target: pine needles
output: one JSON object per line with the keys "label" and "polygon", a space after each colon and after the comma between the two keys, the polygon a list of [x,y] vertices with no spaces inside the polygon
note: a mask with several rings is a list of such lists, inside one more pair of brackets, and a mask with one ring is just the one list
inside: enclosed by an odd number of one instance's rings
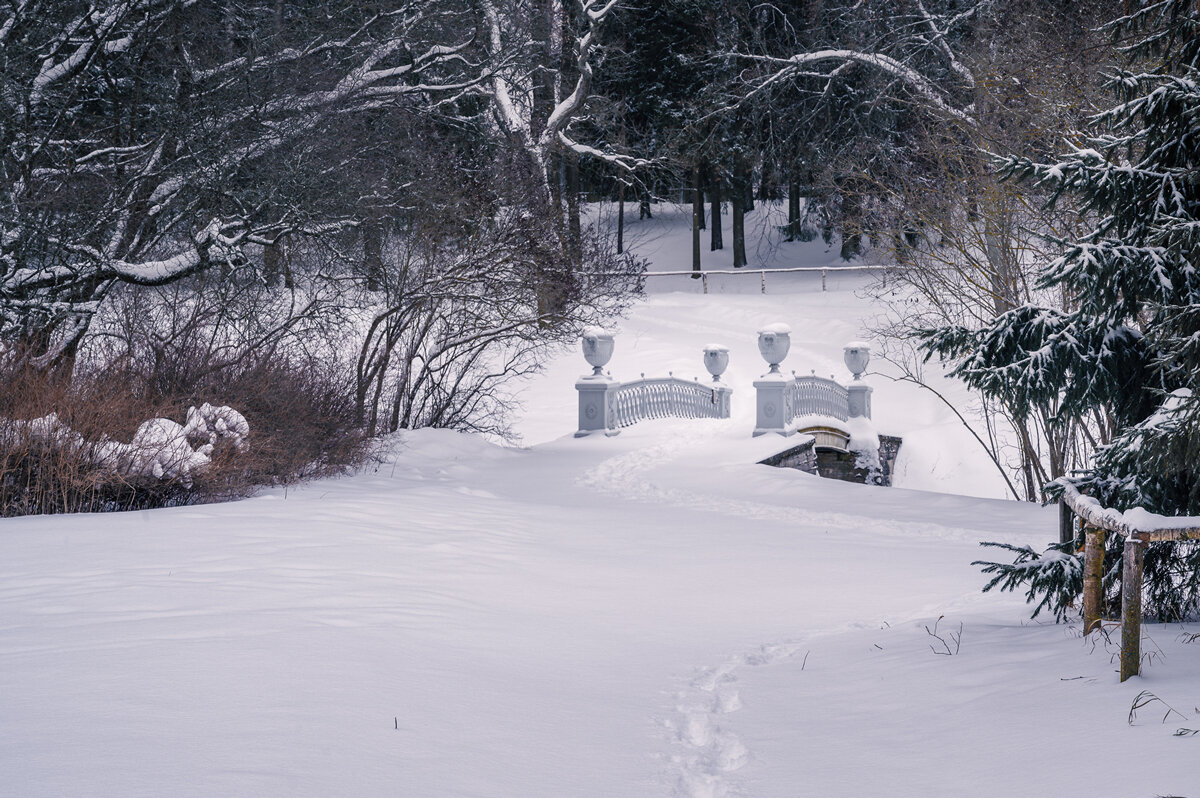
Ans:
{"label": "pine needles", "polygon": [[972,565],[982,566],[983,573],[995,575],[984,587],[983,593],[998,587],[1003,592],[1025,589],[1028,603],[1037,602],[1031,617],[1036,618],[1043,609],[1050,609],[1060,623],[1066,618],[1083,588],[1083,559],[1071,551],[1075,543],[1052,544],[1040,555],[1027,545],[1021,547],[995,542],[982,542],[982,546],[996,548],[1016,553],[1016,559],[1008,563],[977,560]]}

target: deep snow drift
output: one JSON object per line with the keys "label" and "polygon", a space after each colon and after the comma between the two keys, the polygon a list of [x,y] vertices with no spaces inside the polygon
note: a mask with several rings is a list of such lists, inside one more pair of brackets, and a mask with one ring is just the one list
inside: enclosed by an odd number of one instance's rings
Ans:
{"label": "deep snow drift", "polygon": [[[0,521],[0,794],[16,796],[377,796],[525,798],[689,796],[1200,796],[1200,736],[1173,736],[1200,727],[1200,643],[1185,642],[1197,626],[1148,626],[1145,675],[1118,685],[1114,641],[1080,639],[1078,624],[1031,623],[1020,597],[979,593],[979,539],[1041,545],[1056,535],[1054,509],[950,493],[1001,495],[999,485],[954,417],[923,391],[873,375],[876,426],[905,438],[898,489],[850,485],[754,464],[782,441],[752,437],[751,380],[764,370],[753,334],[762,323],[785,321],[795,332],[786,367],[844,376],[839,347],[859,337],[871,306],[853,293],[865,275],[830,277],[822,294],[819,275],[768,275],[767,295],[752,276],[713,281],[706,297],[693,282],[658,284],[619,327],[612,374],[703,374],[699,349],[714,340],[730,347],[735,416],[727,421],[664,421],[635,426],[616,437],[576,440],[573,380],[586,369],[579,352],[565,352],[526,392],[520,428],[531,448],[515,449],[447,431],[422,431],[396,436],[386,461],[365,473],[222,505],[100,516],[39,517]],[[662,215],[660,269],[683,237]],[[1159,699],[1127,718],[1143,690]],[[817,260],[824,251],[810,246],[790,261]]]}

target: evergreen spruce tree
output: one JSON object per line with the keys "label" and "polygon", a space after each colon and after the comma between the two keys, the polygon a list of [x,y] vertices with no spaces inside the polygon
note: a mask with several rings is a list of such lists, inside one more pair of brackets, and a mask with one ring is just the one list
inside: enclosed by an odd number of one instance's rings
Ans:
{"label": "evergreen spruce tree", "polygon": [[[1071,482],[1104,505],[1123,510],[1138,507],[1166,515],[1200,515],[1200,227],[1200,10],[1194,0],[1157,0],[1110,24],[1113,35],[1135,43],[1126,47],[1130,68],[1116,72],[1110,82],[1118,103],[1094,118],[1089,145],[1075,149],[1053,165],[1016,157],[1002,163],[1002,172],[1051,190],[1051,203],[1066,193],[1077,196],[1096,222],[1086,238],[1064,244],[1063,254],[1043,269],[1038,287],[1071,297],[1073,310],[1065,312],[1030,306],[1014,308],[980,331],[955,328],[931,331],[924,342],[928,352],[955,361],[955,373],[969,385],[1021,412],[1044,412],[1060,420],[1090,418],[1100,440],[1089,471]],[[1015,563],[978,563],[995,576],[985,589],[1025,587],[1038,612],[1049,605],[1061,619],[1082,588],[1081,567],[1068,546],[1055,546],[1043,555],[1021,548]],[[1146,608],[1164,619],[1182,616],[1200,609],[1200,549],[1193,543],[1152,544],[1145,556]],[[1108,564],[1115,567],[1123,540],[1110,534]]]}

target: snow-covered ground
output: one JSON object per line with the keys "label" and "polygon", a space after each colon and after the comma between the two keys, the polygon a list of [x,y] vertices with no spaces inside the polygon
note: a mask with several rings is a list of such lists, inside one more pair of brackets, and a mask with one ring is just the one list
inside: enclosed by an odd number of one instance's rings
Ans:
{"label": "snow-covered ground", "polygon": [[[713,341],[730,346],[735,412],[729,421],[663,421],[636,426],[613,438],[575,439],[574,379],[586,366],[577,351],[565,352],[526,391],[518,427],[529,448],[506,448],[473,436],[426,430],[396,436],[388,460],[358,476],[320,481],[230,504],[115,515],[0,520],[0,796],[411,796],[415,798],[624,798],[738,796],[1200,796],[1200,736],[1174,736],[1178,729],[1200,729],[1200,642],[1187,644],[1183,626],[1148,626],[1145,675],[1118,684],[1114,638],[1081,639],[1078,624],[1031,623],[1021,597],[980,593],[980,539],[1040,545],[1057,535],[1054,509],[958,495],[1001,496],[1001,485],[957,420],[928,393],[873,374],[876,426],[905,439],[895,488],[856,486],[754,463],[782,446],[778,438],[752,438],[751,380],[763,370],[753,331],[774,320],[791,324],[794,344],[784,367],[844,375],[840,352],[875,309],[855,294],[865,275],[829,277],[769,275],[766,295],[755,277],[713,278],[708,296],[692,281],[650,277],[648,296],[619,324],[613,376],[664,373],[703,377],[699,350]],[[653,227],[631,222],[631,233],[659,270],[673,268],[686,232],[661,212]],[[820,244],[776,251],[777,265],[817,262],[826,254]],[[1128,718],[1143,690],[1159,698]]]}

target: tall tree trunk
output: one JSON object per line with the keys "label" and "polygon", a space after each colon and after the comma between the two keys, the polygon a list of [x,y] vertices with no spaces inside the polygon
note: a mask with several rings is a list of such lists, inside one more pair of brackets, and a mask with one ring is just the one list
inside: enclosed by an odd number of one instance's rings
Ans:
{"label": "tall tree trunk", "polygon": [[648,187],[643,187],[640,194],[639,201],[639,219],[653,218],[650,199],[650,191]]}
{"label": "tall tree trunk", "polygon": [[892,244],[893,256],[896,263],[902,266],[911,266],[913,262],[911,255],[911,248],[901,228],[901,223],[899,221],[896,226],[892,231]]}
{"label": "tall tree trunk", "polygon": [[841,228],[842,242],[840,252],[841,259],[849,261],[861,254],[861,199],[856,191],[857,187],[851,178],[838,179],[838,185],[841,201]]}
{"label": "tall tree trunk", "polygon": [[769,168],[765,162],[761,172],[758,196],[759,200],[765,202],[771,201],[775,199],[777,190],[776,185],[776,174],[773,168]]}
{"label": "tall tree trunk", "polygon": [[704,180],[707,173],[707,169],[702,161],[696,163],[693,176],[694,180],[696,196],[693,202],[698,202],[700,207],[699,220],[699,230],[706,230],[706,220],[704,210]]}
{"label": "tall tree trunk", "polygon": [[1001,315],[1019,304],[1022,298],[1018,286],[1018,269],[1011,254],[1013,238],[1008,203],[998,190],[990,193],[997,198],[980,209],[984,231],[985,251],[989,265],[991,288],[994,298],[993,302],[996,315]]}
{"label": "tall tree trunk", "polygon": [[367,291],[380,291],[384,281],[384,271],[382,255],[383,233],[383,224],[381,219],[372,214],[362,223],[362,236],[364,256],[363,261]]}
{"label": "tall tree trunk", "polygon": [[[624,250],[624,212],[626,183],[618,176],[618,209],[617,232],[617,254],[622,254]],[[622,151],[626,151],[627,137],[625,122],[625,101],[622,97],[618,111],[618,140]]]}
{"label": "tall tree trunk", "polygon": [[721,205],[721,183],[719,170],[714,166],[709,186],[709,193],[711,212],[711,237],[710,251],[723,250],[723,239]]}
{"label": "tall tree trunk", "polygon": [[263,255],[263,280],[266,286],[271,287],[278,285],[281,277],[288,288],[294,287],[286,253],[286,239],[281,236],[272,244],[264,246]]}
{"label": "tall tree trunk", "polygon": [[583,257],[582,250],[581,213],[579,197],[580,189],[579,156],[574,153],[568,153],[564,156],[565,164],[565,185],[567,213],[567,236],[569,260],[573,268],[577,270],[582,266]]}
{"label": "tall tree trunk", "polygon": [[787,241],[794,241],[799,234],[800,216],[800,186],[798,181],[794,178],[789,180],[788,185],[788,206]]}
{"label": "tall tree trunk", "polygon": [[230,60],[235,56],[237,35],[236,6],[232,0],[225,3],[223,10],[223,23],[222,50],[225,56],[226,60]]}
{"label": "tall tree trunk", "polygon": [[624,224],[625,186],[624,182],[618,182],[618,208],[617,231],[617,241],[616,250],[619,255],[624,252]]}
{"label": "tall tree trunk", "polygon": [[741,268],[747,264],[744,225],[745,207],[748,187],[745,170],[740,165],[735,167],[733,183],[731,190],[731,209],[733,220],[732,230],[733,240],[733,268]]}
{"label": "tall tree trunk", "polygon": [[701,172],[699,164],[693,165],[692,218],[692,270],[694,279],[699,279],[701,271],[701,255],[700,251],[701,233],[704,217],[703,196],[700,188]]}
{"label": "tall tree trunk", "polygon": [[548,153],[547,162],[547,168],[551,193],[551,211],[554,215],[555,231],[565,251],[567,242],[564,198],[566,181],[565,156],[557,152]]}

